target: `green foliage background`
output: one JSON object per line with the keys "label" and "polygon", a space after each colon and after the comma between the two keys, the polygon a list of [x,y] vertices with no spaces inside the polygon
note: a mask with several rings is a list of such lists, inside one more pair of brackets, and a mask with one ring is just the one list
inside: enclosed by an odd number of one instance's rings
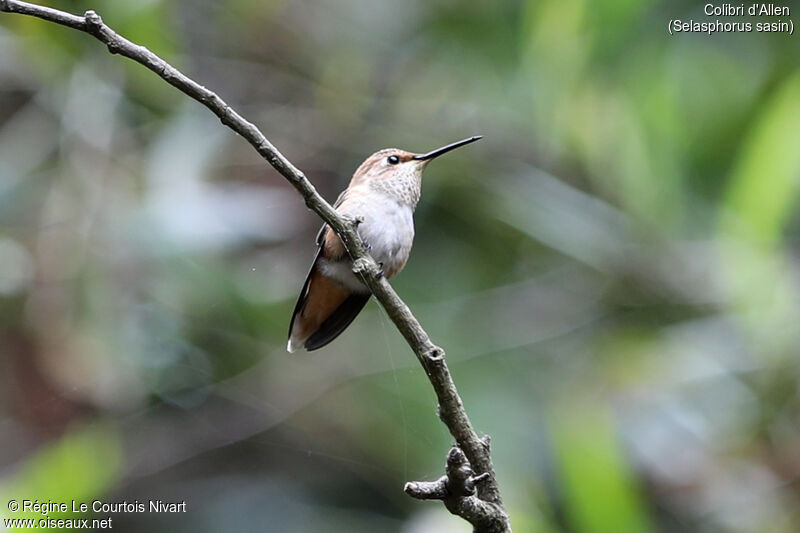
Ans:
{"label": "green foliage background", "polygon": [[[800,170],[800,40],[787,34],[667,34],[668,19],[703,20],[703,2],[608,0],[366,2],[353,0],[148,2],[64,1],[50,4],[75,13],[94,8],[120,33],[146,46],[216,92],[256,124],[332,201],[366,154],[390,145],[421,152],[476,133],[486,139],[435,162],[426,173],[412,259],[394,284],[447,355],[476,428],[493,436],[495,466],[516,531],[588,533],[669,532],[791,533],[800,530],[800,320],[798,187]],[[109,501],[186,500],[186,515],[114,514],[114,531],[469,531],[437,505],[412,501],[401,492],[404,481],[439,477],[450,438],[436,418],[434,396],[414,357],[374,302],[343,336],[323,351],[289,356],[284,350],[288,318],[309,263],[319,222],[282,179],[200,105],[190,101],[141,66],[112,55],[89,36],[32,18],[2,14],[0,26],[0,516],[36,516],[6,512],[7,499]]]}

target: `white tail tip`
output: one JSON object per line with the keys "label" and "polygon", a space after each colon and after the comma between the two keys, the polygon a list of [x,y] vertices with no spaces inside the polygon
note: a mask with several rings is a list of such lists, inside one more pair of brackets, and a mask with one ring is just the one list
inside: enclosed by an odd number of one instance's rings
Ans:
{"label": "white tail tip", "polygon": [[289,340],[287,344],[287,352],[292,353],[296,352],[299,347],[300,346],[295,346],[291,338]]}

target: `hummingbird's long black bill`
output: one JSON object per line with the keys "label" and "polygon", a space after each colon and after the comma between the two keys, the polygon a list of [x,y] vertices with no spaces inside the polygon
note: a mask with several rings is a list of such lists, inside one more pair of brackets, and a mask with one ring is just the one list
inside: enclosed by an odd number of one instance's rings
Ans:
{"label": "hummingbird's long black bill", "polygon": [[477,141],[483,137],[479,135],[464,139],[437,149],[425,154],[413,156],[413,160],[430,160],[450,151],[465,145]]}

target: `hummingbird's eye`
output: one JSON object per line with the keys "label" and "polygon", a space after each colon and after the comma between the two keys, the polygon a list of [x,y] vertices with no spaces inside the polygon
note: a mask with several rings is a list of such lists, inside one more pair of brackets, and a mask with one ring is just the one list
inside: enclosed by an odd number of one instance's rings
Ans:
{"label": "hummingbird's eye", "polygon": [[390,155],[392,156],[387,157],[387,162],[390,164],[395,165],[399,163],[399,157],[395,155]]}

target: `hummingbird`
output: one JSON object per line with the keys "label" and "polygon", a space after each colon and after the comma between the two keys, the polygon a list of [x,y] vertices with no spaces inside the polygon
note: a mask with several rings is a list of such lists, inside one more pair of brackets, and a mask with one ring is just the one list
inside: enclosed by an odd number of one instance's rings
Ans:
{"label": "hummingbird", "polygon": [[[432,160],[454,149],[479,140],[482,136],[473,136],[423,154],[417,154],[394,148],[382,149],[369,156],[355,171],[347,188],[340,194],[333,206],[338,213],[359,219],[358,232],[371,255],[379,265],[388,280],[402,270],[408,260],[414,237],[413,213],[421,197],[421,180],[423,171]],[[323,225],[317,236],[317,252],[299,295],[290,323],[287,350],[292,353],[302,347],[309,351],[316,350],[330,343],[346,329],[364,307],[371,295],[370,290],[352,270],[353,263],[339,238],[329,226]]]}

